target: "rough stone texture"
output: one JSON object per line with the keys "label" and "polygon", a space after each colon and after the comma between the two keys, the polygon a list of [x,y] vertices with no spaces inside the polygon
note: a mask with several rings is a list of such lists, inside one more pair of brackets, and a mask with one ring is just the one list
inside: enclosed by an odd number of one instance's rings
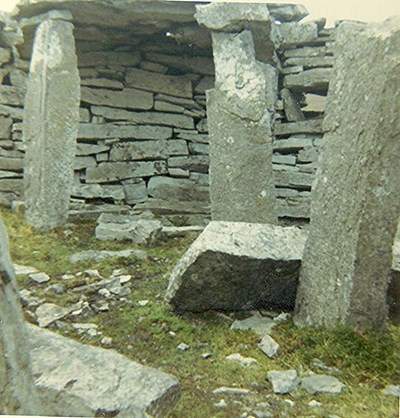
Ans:
{"label": "rough stone texture", "polygon": [[172,196],[178,200],[189,201],[194,200],[205,201],[209,200],[209,188],[206,186],[199,185],[194,181],[187,179],[179,179],[162,176],[156,176],[151,178],[148,184],[148,189],[149,195],[155,198],[168,200]]}
{"label": "rough stone texture", "polygon": [[268,378],[272,384],[274,393],[279,394],[284,394],[289,393],[295,390],[299,384],[299,380],[297,376],[297,372],[294,370],[280,371],[276,371],[272,370],[267,373]]}
{"label": "rough stone texture", "polygon": [[281,97],[284,103],[284,109],[287,121],[292,122],[296,122],[300,121],[305,120],[305,117],[298,102],[296,100],[290,91],[290,90],[285,88],[281,90]]}
{"label": "rough stone texture", "polygon": [[301,386],[310,394],[318,394],[322,393],[327,394],[337,394],[341,392],[346,386],[335,377],[327,375],[312,375],[301,379]]}
{"label": "rough stone texture", "polygon": [[325,125],[327,132],[319,161],[320,165],[313,191],[310,232],[303,259],[300,284],[296,304],[296,323],[300,325],[334,326],[339,323],[351,324],[357,327],[384,327],[387,315],[386,295],[388,283],[388,274],[392,264],[392,247],[400,212],[400,173],[398,167],[400,156],[400,120],[398,116],[400,109],[400,18],[393,18],[381,24],[367,25],[344,23],[339,27],[336,54],[335,79],[330,87]]}
{"label": "rough stone texture", "polygon": [[290,74],[285,76],[284,81],[284,86],[290,89],[295,90],[300,90],[306,92],[317,92],[321,91],[324,92],[328,90],[329,83],[334,73],[331,68],[318,68],[314,69],[310,69],[298,74]]}
{"label": "rough stone texture", "polygon": [[0,414],[34,414],[40,415],[44,413],[34,386],[31,368],[28,339],[15,280],[15,272],[9,256],[8,239],[5,227],[0,219],[0,339]]}
{"label": "rough stone texture", "polygon": [[202,311],[210,309],[237,310],[244,310],[269,307],[287,309],[293,307],[302,253],[306,238],[304,231],[294,227],[284,228],[266,224],[256,224],[233,222],[214,222],[209,224],[176,265],[170,277],[166,298],[177,310]]}
{"label": "rough stone texture", "polygon": [[271,74],[275,70],[270,66],[256,61],[251,33],[246,30],[237,35],[220,33],[213,33],[214,58],[216,69],[216,88],[207,92],[207,106],[210,135],[210,171],[211,177],[210,190],[213,220],[265,223],[276,223],[274,188],[272,170],[271,116],[265,108],[270,108],[274,101],[273,92],[276,86],[268,81],[276,79]]}
{"label": "rough stone texture", "polygon": [[270,333],[276,324],[271,318],[266,317],[262,316],[258,313],[243,320],[235,320],[231,325],[230,329],[235,330],[251,330],[260,335],[263,336]]}
{"label": "rough stone texture", "polygon": [[25,105],[24,130],[24,140],[27,147],[25,161],[24,181],[25,185],[26,217],[28,224],[41,229],[50,229],[64,224],[67,218],[70,194],[73,184],[73,169],[79,114],[80,84],[74,45],[73,25],[67,21],[47,20],[39,26],[36,34]]}
{"label": "rough stone texture", "polygon": [[274,358],[278,353],[280,348],[279,344],[269,335],[264,335],[260,343],[258,345],[262,352],[265,354],[270,358]]}
{"label": "rough stone texture", "polygon": [[78,137],[82,139],[92,139],[123,138],[152,140],[153,139],[166,139],[172,137],[172,130],[170,127],[158,126],[134,125],[110,123],[105,124],[87,123],[80,123]]}
{"label": "rough stone texture", "polygon": [[147,254],[143,251],[139,250],[132,250],[110,251],[105,250],[101,251],[88,250],[80,253],[73,254],[70,258],[71,263],[75,263],[86,260],[91,260],[98,261],[113,258],[135,258],[139,260],[144,260],[147,258]]}
{"label": "rough stone texture", "polygon": [[113,350],[108,350],[81,344],[69,339],[31,325],[29,329],[29,338],[32,349],[31,353],[33,370],[34,375],[38,376],[35,382],[36,386],[46,402],[46,406],[53,411],[52,415],[61,416],[89,416],[110,415],[142,417],[149,416],[162,417],[167,415],[180,397],[180,387],[176,378],[160,371],[131,361]]}

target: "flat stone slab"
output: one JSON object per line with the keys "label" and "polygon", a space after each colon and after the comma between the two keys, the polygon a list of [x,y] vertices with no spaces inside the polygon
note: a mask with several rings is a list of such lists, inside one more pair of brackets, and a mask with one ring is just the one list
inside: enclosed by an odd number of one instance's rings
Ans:
{"label": "flat stone slab", "polygon": [[140,260],[144,260],[148,257],[145,251],[132,249],[131,250],[111,251],[104,250],[102,251],[89,250],[74,254],[70,258],[70,262],[74,263],[86,260],[91,260],[98,261],[113,258],[127,258],[132,257],[136,258]]}
{"label": "flat stone slab", "polygon": [[337,394],[341,392],[346,386],[335,377],[327,375],[312,375],[301,379],[301,384],[304,389],[310,394],[318,394],[322,393],[327,394]]}
{"label": "flat stone slab", "polygon": [[245,310],[261,308],[282,309],[293,309],[301,259],[307,235],[305,231],[295,227],[283,227],[266,224],[256,224],[237,222],[218,222],[214,221],[209,224],[176,265],[171,275],[165,298],[179,311],[204,311],[209,309],[232,310]]}
{"label": "flat stone slab", "polygon": [[28,327],[33,373],[36,378],[35,384],[48,409],[53,410],[55,415],[66,416],[120,416],[143,417],[150,415],[157,417],[167,416],[169,411],[176,403],[180,395],[180,386],[176,378],[156,369],[144,366],[129,360],[124,356],[114,351],[81,344],[51,332],[29,325]]}
{"label": "flat stone slab", "polygon": [[299,383],[299,381],[296,370],[278,371],[272,370],[267,373],[268,378],[273,386],[273,392],[277,394],[284,394],[289,393],[295,390]]}

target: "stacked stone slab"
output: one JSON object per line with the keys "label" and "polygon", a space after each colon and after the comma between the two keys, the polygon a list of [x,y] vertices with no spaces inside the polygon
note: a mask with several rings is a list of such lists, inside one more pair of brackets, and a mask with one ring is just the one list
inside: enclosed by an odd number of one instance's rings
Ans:
{"label": "stacked stone slab", "polygon": [[41,415],[44,411],[35,388],[32,373],[28,345],[28,337],[22,311],[19,302],[18,290],[16,286],[14,269],[9,257],[8,238],[4,225],[0,219],[0,336],[0,415],[25,414]]}
{"label": "stacked stone slab", "polygon": [[380,24],[365,25],[345,22],[339,27],[336,48],[335,78],[330,88],[325,123],[326,134],[312,200],[310,233],[304,254],[296,305],[296,322],[301,325],[333,326],[339,323],[346,323],[358,327],[384,327],[387,316],[387,298],[388,277],[392,264],[392,248],[400,212],[400,173],[399,169],[400,153],[400,121],[398,117],[400,109],[400,18],[396,17]]}
{"label": "stacked stone slab", "polygon": [[67,21],[73,17],[67,12],[56,18],[48,18],[39,25],[36,32],[25,101],[24,130],[24,140],[26,148],[24,179],[27,222],[36,228],[49,229],[64,225],[68,216],[69,202],[73,184],[73,168],[79,117],[80,78],[78,73],[72,22]]}
{"label": "stacked stone slab", "polygon": [[319,151],[323,141],[323,133],[322,122],[329,83],[332,73],[332,66],[334,61],[333,50],[336,28],[325,29],[325,18],[320,20],[306,23],[285,22],[276,27],[275,39],[278,45],[278,56],[281,64],[279,101],[276,114],[277,120],[274,131],[275,137],[273,145],[274,152],[273,163],[277,200],[277,209],[280,217],[309,218],[311,198],[311,190],[318,162]]}
{"label": "stacked stone slab", "polygon": [[0,15],[0,205],[10,206],[13,200],[21,199],[23,192],[23,176],[24,156],[21,133],[16,131],[15,126],[21,122],[23,118],[23,106],[25,93],[26,75],[26,65],[19,60],[15,53],[15,46],[21,39],[17,22],[11,19],[9,15],[4,13]]}

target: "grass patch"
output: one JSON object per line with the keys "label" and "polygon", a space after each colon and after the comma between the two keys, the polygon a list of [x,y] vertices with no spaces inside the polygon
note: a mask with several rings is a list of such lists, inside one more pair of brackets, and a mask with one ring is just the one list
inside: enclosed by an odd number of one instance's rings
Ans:
{"label": "grass patch", "polygon": [[[400,384],[400,328],[392,326],[385,332],[371,331],[359,333],[347,327],[339,327],[333,330],[296,328],[290,321],[279,325],[272,331],[272,336],[281,345],[281,354],[275,359],[268,359],[257,347],[259,337],[252,332],[230,330],[228,322],[216,312],[207,312],[203,314],[177,315],[163,299],[171,269],[195,238],[167,240],[147,249],[148,259],[144,261],[133,259],[116,259],[99,262],[86,261],[71,265],[69,258],[74,253],[91,249],[120,250],[134,247],[128,243],[99,242],[94,239],[94,225],[90,223],[73,224],[47,233],[37,232],[25,224],[21,216],[1,208],[0,214],[9,232],[11,253],[14,263],[33,266],[51,276],[49,284],[36,285],[26,277],[18,277],[19,287],[31,290],[34,295],[64,306],[77,302],[81,294],[72,292],[75,287],[94,282],[99,279],[82,276],[66,282],[60,279],[62,274],[82,272],[87,269],[97,269],[105,279],[116,269],[122,268],[132,276],[131,285],[132,293],[123,300],[113,300],[107,313],[91,311],[86,317],[77,317],[75,321],[96,323],[103,335],[112,337],[112,347],[131,359],[175,375],[182,384],[182,398],[171,414],[170,418],[238,417],[246,413],[250,416],[256,411],[269,411],[275,417],[327,417],[331,415],[354,418],[398,418],[398,400],[382,395],[380,391],[386,384]],[[348,386],[341,395],[310,396],[300,389],[292,395],[278,396],[273,394],[266,375],[269,370],[296,369],[301,376],[312,372],[324,373],[312,366],[315,358],[322,360],[327,366],[338,368],[341,372],[338,378]],[[212,391],[217,387],[235,385],[252,391],[247,396],[213,396]],[[257,360],[256,368],[244,367],[224,360],[226,356],[237,352]],[[85,343],[100,345],[101,337],[90,338],[66,328],[55,330]],[[59,295],[43,291],[47,286],[54,283],[64,284],[65,292]],[[85,292],[90,303],[100,296],[96,292]],[[223,397],[227,403],[227,408],[219,409],[214,406]],[[313,399],[321,402],[323,406],[312,408],[307,404]],[[181,351],[176,348],[182,342],[189,346],[189,350]],[[142,300],[149,300],[147,306],[139,306]],[[212,353],[208,359],[202,357],[206,353]]]}

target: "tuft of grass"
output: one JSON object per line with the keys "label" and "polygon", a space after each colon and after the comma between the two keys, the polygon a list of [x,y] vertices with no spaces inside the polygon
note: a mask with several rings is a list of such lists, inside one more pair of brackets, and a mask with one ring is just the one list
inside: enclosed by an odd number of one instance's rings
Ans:
{"label": "tuft of grass", "polygon": [[[394,418],[398,416],[398,400],[384,396],[379,390],[387,384],[400,384],[400,328],[391,326],[384,332],[371,330],[360,334],[345,326],[329,329],[296,328],[290,321],[273,328],[272,336],[281,346],[280,354],[274,359],[269,359],[258,348],[259,337],[252,332],[230,330],[228,321],[216,312],[177,315],[163,299],[170,272],[195,237],[165,240],[150,248],[144,248],[148,255],[148,260],[114,259],[100,262],[86,261],[72,265],[68,260],[73,253],[92,249],[118,250],[135,247],[128,243],[102,242],[94,240],[94,223],[78,223],[46,233],[35,231],[26,224],[21,216],[0,208],[0,214],[8,229],[13,262],[34,267],[51,275],[51,281],[43,286],[33,283],[26,277],[18,277],[19,287],[31,290],[34,295],[64,306],[77,302],[81,295],[73,292],[74,287],[92,283],[97,279],[83,276],[67,281],[60,280],[61,274],[82,272],[86,269],[98,269],[103,277],[108,277],[114,269],[124,268],[132,277],[131,284],[132,293],[123,300],[113,300],[108,312],[92,312],[86,317],[70,318],[65,321],[74,321],[96,323],[103,335],[112,337],[112,347],[132,360],[161,369],[176,376],[182,385],[182,396],[169,418],[231,418],[260,409],[263,403],[268,402],[268,411],[275,417],[325,417],[336,415],[346,418]],[[310,396],[300,388],[291,395],[274,395],[267,377],[268,370],[295,369],[301,377],[313,372],[324,373],[312,366],[314,357],[322,360],[327,366],[338,368],[341,372],[338,378],[347,385],[346,391],[337,396],[321,395]],[[211,391],[221,386],[237,386],[251,390],[250,396],[214,396]],[[101,336],[93,338],[79,334],[66,326],[61,329],[51,326],[53,330],[87,344],[101,345]],[[226,360],[226,356],[237,352],[257,360],[256,367],[244,367]],[[61,283],[67,290],[58,296],[44,291],[48,284]],[[84,292],[90,303],[100,297],[96,292]],[[224,409],[218,409],[214,406],[223,397],[229,405]],[[312,399],[322,402],[322,407],[312,408],[307,404]],[[189,350],[181,351],[176,348],[182,342],[189,346]],[[148,306],[139,306],[140,300],[149,300]],[[211,353],[211,358],[202,358],[203,353]],[[231,317],[243,317],[243,313],[237,313]],[[292,407],[284,401],[295,402]]]}

